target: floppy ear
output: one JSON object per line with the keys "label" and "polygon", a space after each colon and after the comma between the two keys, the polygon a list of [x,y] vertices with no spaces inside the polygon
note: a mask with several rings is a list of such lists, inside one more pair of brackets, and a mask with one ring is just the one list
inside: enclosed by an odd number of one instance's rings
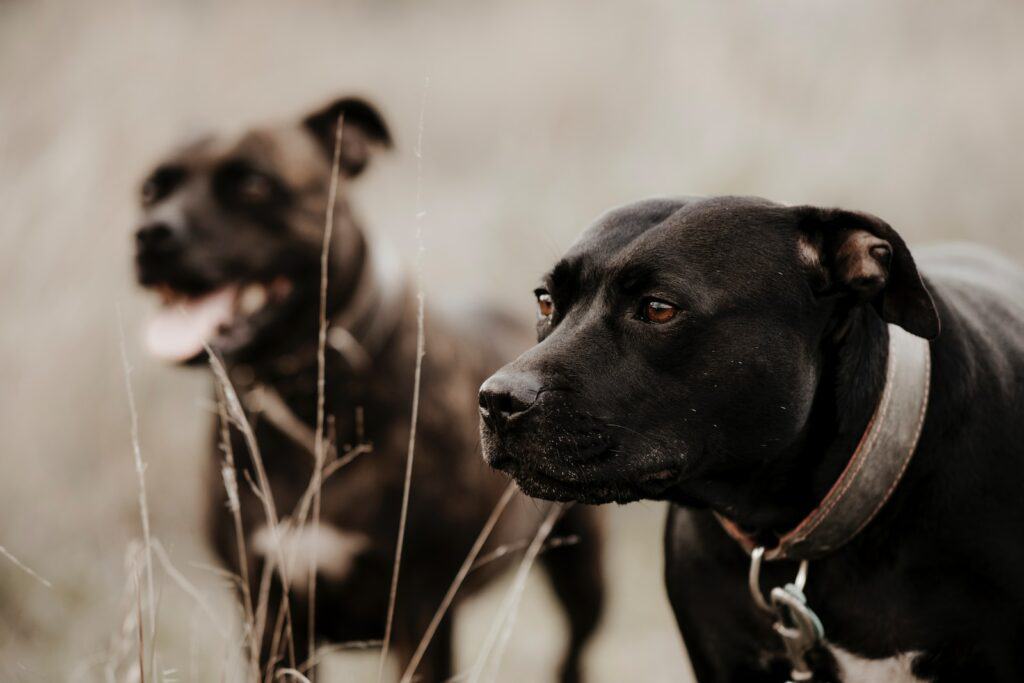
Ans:
{"label": "floppy ear", "polygon": [[853,298],[857,303],[871,303],[883,319],[925,339],[934,339],[940,333],[940,322],[934,303],[919,274],[911,253],[898,233],[882,220],[869,214],[842,210],[811,207],[796,207],[802,236],[801,253],[807,263],[814,266],[817,292],[822,295],[844,294]]}
{"label": "floppy ear", "polygon": [[328,105],[306,116],[303,120],[303,125],[314,137],[327,154],[329,159],[333,159],[336,141],[337,124],[339,117],[343,117],[340,157],[340,169],[348,177],[355,177],[363,171],[369,161],[371,150],[376,146],[387,148],[392,147],[392,139],[380,113],[370,103],[358,98],[346,97],[335,100]]}

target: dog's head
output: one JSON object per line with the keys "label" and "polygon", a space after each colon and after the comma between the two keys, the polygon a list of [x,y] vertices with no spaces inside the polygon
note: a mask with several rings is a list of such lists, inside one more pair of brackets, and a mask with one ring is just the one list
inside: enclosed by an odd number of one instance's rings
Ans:
{"label": "dog's head", "polygon": [[358,262],[364,245],[344,202],[346,183],[360,174],[368,164],[373,148],[390,146],[391,138],[381,116],[373,107],[360,99],[342,98],[292,124],[252,130],[235,139],[208,138],[189,145],[159,163],[141,185],[142,218],[135,233],[137,278],[140,284],[159,293],[163,304],[146,332],[148,346],[158,356],[183,363],[202,356],[205,341],[227,356],[244,356],[284,335],[297,318],[316,306],[325,215],[329,197],[338,120],[342,121],[339,161],[339,185],[331,259],[332,298],[344,298],[345,268]]}
{"label": "dog's head", "polygon": [[801,439],[822,372],[822,340],[841,335],[852,310],[872,308],[884,319],[930,339],[938,333],[938,316],[903,239],[883,221],[865,214],[808,207],[784,207],[758,198],[726,198],[645,201],[609,212],[589,228],[546,277],[537,291],[539,344],[486,380],[480,392],[484,455],[491,465],[512,474],[528,495],[593,503],[667,497],[752,468]]}

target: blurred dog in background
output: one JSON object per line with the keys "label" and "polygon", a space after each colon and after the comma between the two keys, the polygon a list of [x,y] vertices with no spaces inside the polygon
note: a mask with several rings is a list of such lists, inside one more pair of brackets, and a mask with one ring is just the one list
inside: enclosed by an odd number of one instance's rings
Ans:
{"label": "blurred dog in background", "polygon": [[[401,268],[370,242],[347,204],[345,189],[366,168],[374,151],[391,146],[389,130],[375,108],[358,98],[342,98],[292,124],[252,130],[235,139],[208,138],[185,147],[156,166],[141,188],[143,218],[135,235],[138,283],[162,296],[162,305],[145,332],[152,353],[179,364],[202,362],[207,343],[224,362],[254,430],[274,503],[285,519],[277,530],[268,525],[264,504],[251,482],[260,481],[257,465],[237,424],[222,445],[221,426],[215,432],[210,474],[209,536],[226,565],[246,578],[253,604],[263,591],[267,608],[259,618],[260,668],[302,665],[312,642],[380,639],[384,629],[404,478],[417,347],[417,308]],[[478,456],[476,389],[486,376],[528,344],[519,328],[491,311],[462,315],[458,325],[428,314],[412,492],[393,640],[402,667],[408,662],[477,535],[506,485],[506,479],[489,471]],[[553,533],[578,539],[540,556],[569,618],[570,640],[560,680],[579,681],[581,650],[598,623],[602,601],[599,534],[593,509],[577,505],[566,512]],[[330,442],[318,527],[308,524],[318,410],[318,342],[322,243],[339,119],[338,168],[340,179],[328,267],[325,405]],[[423,681],[446,680],[452,673],[451,619],[444,619],[418,671]],[[531,505],[513,513],[514,505],[503,516],[488,547],[519,543],[531,537],[540,518]],[[226,483],[238,489],[243,538],[238,538],[221,471],[228,448],[239,472]],[[501,563],[491,563],[471,573],[462,595],[493,576]],[[280,556],[286,558],[284,572],[271,570]],[[315,573],[313,616],[309,577]],[[280,609],[287,594],[290,614]]]}

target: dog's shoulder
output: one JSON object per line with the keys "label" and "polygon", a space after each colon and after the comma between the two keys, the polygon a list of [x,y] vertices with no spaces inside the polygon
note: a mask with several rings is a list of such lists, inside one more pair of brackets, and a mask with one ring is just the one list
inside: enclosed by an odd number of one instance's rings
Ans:
{"label": "dog's shoulder", "polygon": [[981,353],[995,359],[1000,359],[1015,367],[1024,367],[1024,269],[1004,256],[979,246],[967,244],[947,244],[921,250],[918,256],[926,281],[939,307],[943,328],[949,332],[947,338],[971,349],[975,358]]}
{"label": "dog's shoulder", "polygon": [[1024,268],[996,251],[973,243],[944,243],[914,251],[922,270],[930,280],[941,283],[945,287],[968,288],[991,293],[1003,297],[1020,300],[1024,294]]}

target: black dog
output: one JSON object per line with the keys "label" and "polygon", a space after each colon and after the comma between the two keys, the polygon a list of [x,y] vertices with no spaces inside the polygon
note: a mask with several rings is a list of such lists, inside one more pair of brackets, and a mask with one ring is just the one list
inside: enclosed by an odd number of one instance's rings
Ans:
{"label": "black dog", "polygon": [[[595,503],[659,499],[671,501],[666,536],[668,592],[699,681],[784,681],[791,670],[769,612],[759,607],[747,583],[751,560],[740,549],[761,545],[767,557],[811,559],[805,596],[824,627],[824,636],[805,655],[815,680],[1024,681],[1024,495],[1024,271],[970,246],[924,255],[921,276],[904,241],[888,224],[867,214],[807,207],[785,207],[758,198],[722,198],[643,201],[608,213],[589,229],[546,278],[539,294],[539,344],[486,381],[480,395],[486,458],[493,466],[511,473],[530,496]],[[784,559],[764,565],[759,591],[794,580],[798,563]]]}
{"label": "black dog", "polygon": [[[274,578],[262,641],[261,666],[277,660],[288,667],[306,661],[309,643],[307,576],[313,563],[316,571],[315,639],[335,641],[378,639],[383,636],[404,477],[417,342],[416,301],[401,275],[366,238],[344,200],[345,188],[366,166],[374,149],[391,146],[388,130],[374,107],[347,97],[293,124],[250,131],[235,140],[210,139],[191,145],[162,162],[143,184],[143,226],[136,232],[138,282],[163,294],[165,304],[149,328],[149,344],[157,355],[184,363],[203,359],[205,341],[223,358],[253,424],[277,510],[285,517],[294,514],[313,473],[314,426],[317,422],[317,347],[321,249],[337,123],[343,116],[340,158],[341,181],[329,264],[326,411],[338,458],[352,461],[324,481],[319,532],[286,525],[277,535],[268,528],[263,504],[245,480],[260,480],[241,433],[232,428],[230,446],[237,464],[239,490],[252,601],[256,603],[265,569],[282,548],[295,562],[289,569],[291,620],[277,628],[283,586]],[[515,327],[493,313],[466,314],[460,327],[429,313],[427,317],[420,408],[411,501],[394,630],[395,650],[404,668],[472,544],[506,485],[479,460],[475,391],[485,376],[527,344]],[[580,539],[541,556],[570,620],[572,634],[561,680],[578,680],[580,651],[595,627],[601,610],[600,546],[593,511],[577,505],[563,517],[555,533]],[[223,456],[217,435],[210,480],[210,532],[217,551],[233,570],[241,571],[236,534],[221,475]],[[512,503],[495,532],[489,548],[530,538],[540,519],[534,505]],[[445,619],[418,673],[422,680],[443,680],[451,674],[450,620]],[[498,562],[471,574],[465,593],[494,574]],[[293,646],[279,633],[291,628]]]}

